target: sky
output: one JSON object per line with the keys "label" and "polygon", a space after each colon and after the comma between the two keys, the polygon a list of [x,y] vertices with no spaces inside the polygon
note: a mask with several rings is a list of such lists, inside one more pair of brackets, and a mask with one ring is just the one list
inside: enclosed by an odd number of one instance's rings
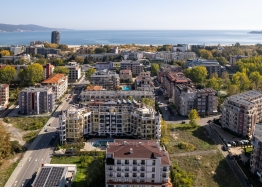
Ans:
{"label": "sky", "polygon": [[1,2],[0,23],[11,24],[34,24],[54,28],[64,28],[80,30],[262,30],[261,15],[262,0],[196,0],[105,0],[17,0],[12,1],[5,1]]}

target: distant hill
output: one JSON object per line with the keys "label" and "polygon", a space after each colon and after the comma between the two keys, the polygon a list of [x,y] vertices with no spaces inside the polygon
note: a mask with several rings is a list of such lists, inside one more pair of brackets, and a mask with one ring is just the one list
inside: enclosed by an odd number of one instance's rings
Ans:
{"label": "distant hill", "polygon": [[248,32],[251,34],[262,34],[262,31],[250,31],[252,32]]}
{"label": "distant hill", "polygon": [[25,25],[17,25],[5,24],[1,24],[0,22],[0,32],[18,32],[35,31],[44,31],[61,30],[69,30],[71,29],[67,29],[51,28],[45,27],[31,24]]}

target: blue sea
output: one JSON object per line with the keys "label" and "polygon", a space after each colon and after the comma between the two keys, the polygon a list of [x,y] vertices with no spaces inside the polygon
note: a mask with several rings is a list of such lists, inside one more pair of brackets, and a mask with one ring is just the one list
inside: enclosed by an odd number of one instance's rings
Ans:
{"label": "blue sea", "polygon": [[[235,44],[237,41],[241,44],[253,44],[262,43],[262,34],[248,34],[249,31],[241,30],[99,30],[77,31],[61,31],[61,43],[69,45],[78,45],[101,44],[131,44],[146,45],[177,44],[198,44],[215,45],[219,44],[224,45],[228,45]],[[30,41],[46,41],[50,42],[51,38],[51,32],[11,32],[9,33],[0,33],[0,45],[29,45]]]}

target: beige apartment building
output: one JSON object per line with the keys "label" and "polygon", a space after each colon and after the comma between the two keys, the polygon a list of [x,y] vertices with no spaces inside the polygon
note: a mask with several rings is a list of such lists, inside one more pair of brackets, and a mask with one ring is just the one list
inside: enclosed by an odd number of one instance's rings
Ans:
{"label": "beige apartment building", "polygon": [[126,136],[149,139],[160,139],[161,135],[161,115],[152,108],[146,107],[140,104],[135,101],[119,101],[97,102],[92,102],[85,106],[74,105],[70,107],[67,111],[63,112],[59,117],[60,131],[60,140],[62,145],[66,142],[76,142],[84,136],[106,136],[110,137],[115,136]]}
{"label": "beige apartment building", "polygon": [[131,83],[132,79],[132,74],[131,70],[125,70],[127,69],[123,70],[120,70],[119,77],[120,75],[120,81],[124,82],[125,81],[130,81]]}
{"label": "beige apartment building", "polygon": [[106,187],[172,187],[172,183],[170,181],[169,175],[171,164],[168,152],[160,145],[159,141],[155,140],[133,140],[130,139],[126,140],[114,140],[114,142],[107,143],[106,154],[105,173],[106,171]]}
{"label": "beige apartment building", "polygon": [[141,91],[153,91],[155,87],[154,88],[154,83],[151,78],[150,76],[150,72],[148,71],[146,72],[141,72],[139,76],[136,77],[135,82],[135,89]]}
{"label": "beige apartment building", "polygon": [[127,60],[123,60],[122,62],[121,60],[121,70],[131,70],[132,74],[132,76],[137,76],[142,72],[144,71],[144,65],[142,64],[138,61]]}
{"label": "beige apartment building", "polygon": [[262,113],[262,92],[261,92],[257,90],[251,90],[235,95],[231,96],[226,99],[223,104],[222,109],[221,121],[222,127],[227,128],[236,133],[243,136],[249,136],[249,137],[253,134],[254,128],[256,123],[261,122]]}
{"label": "beige apartment building", "polygon": [[0,84],[0,111],[6,108],[9,101],[9,85],[7,84]]}
{"label": "beige apartment building", "polygon": [[41,85],[45,86],[49,86],[52,87],[53,93],[55,94],[55,98],[56,100],[60,99],[60,97],[64,95],[67,90],[68,84],[68,77],[66,75],[62,74],[54,74],[47,79],[41,82]]}
{"label": "beige apartment building", "polygon": [[253,148],[250,159],[250,168],[251,172],[257,175],[261,183],[262,181],[262,145],[262,125],[261,123],[257,123],[256,126],[252,136],[251,145],[252,143]]}
{"label": "beige apartment building", "polygon": [[93,74],[90,78],[90,82],[92,85],[96,85],[101,86],[105,89],[108,90],[114,90],[118,88],[119,88],[120,84],[120,79],[118,74],[115,73],[117,72],[111,71],[104,69],[105,70],[98,71]]}

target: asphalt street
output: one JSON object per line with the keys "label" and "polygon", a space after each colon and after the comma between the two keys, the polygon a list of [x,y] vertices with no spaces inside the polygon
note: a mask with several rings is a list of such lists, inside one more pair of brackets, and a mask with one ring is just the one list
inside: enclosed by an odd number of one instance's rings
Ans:
{"label": "asphalt street", "polygon": [[[58,136],[54,136],[56,131],[59,126],[59,121],[58,117],[62,110],[66,110],[73,104],[74,104],[82,90],[83,86],[86,82],[84,78],[77,84],[79,85],[75,84],[75,86],[66,97],[50,119],[48,121],[44,127],[36,138],[30,146],[17,166],[9,179],[4,187],[29,187],[33,181],[35,175],[38,170],[41,166],[41,165],[46,163],[50,163],[53,150],[58,140]],[[45,129],[48,129],[48,132],[45,132]],[[72,94],[72,98],[68,97]]]}

